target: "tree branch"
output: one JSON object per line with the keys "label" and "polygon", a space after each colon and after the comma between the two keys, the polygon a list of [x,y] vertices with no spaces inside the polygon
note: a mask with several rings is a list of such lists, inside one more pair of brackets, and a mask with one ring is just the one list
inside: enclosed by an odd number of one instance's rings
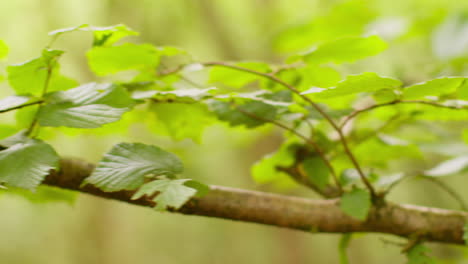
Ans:
{"label": "tree branch", "polygon": [[[217,186],[210,186],[211,191],[205,196],[201,198],[193,198],[178,210],[171,210],[177,213],[205,216],[257,223],[311,232],[339,233],[358,232],[374,232],[391,234],[404,237],[409,237],[414,234],[422,234],[422,238],[429,241],[458,244],[463,244],[463,226],[468,220],[468,213],[464,212],[418,206],[387,203],[379,207],[372,207],[367,221],[358,221],[343,213],[340,208],[338,199],[328,200],[316,200]],[[154,202],[146,198],[131,201],[132,191],[126,191],[107,193],[88,185],[80,188],[81,181],[90,174],[94,166],[81,160],[65,159],[61,162],[61,171],[51,173],[46,179],[44,184],[91,194],[96,196],[118,200],[133,204],[144,206],[154,206]]]}

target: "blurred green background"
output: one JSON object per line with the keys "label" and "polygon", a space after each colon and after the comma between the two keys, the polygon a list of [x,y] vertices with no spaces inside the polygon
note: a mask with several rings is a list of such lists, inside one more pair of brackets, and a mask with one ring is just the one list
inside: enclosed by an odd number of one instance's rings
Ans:
{"label": "blurred green background", "polygon": [[[161,45],[172,45],[184,48],[200,61],[223,60],[263,60],[269,62],[278,62],[290,52],[304,50],[303,43],[316,44],[347,31],[355,31],[361,24],[365,26],[362,33],[378,33],[390,43],[390,49],[383,54],[343,69],[348,72],[358,72],[365,69],[400,78],[409,84],[442,74],[465,74],[466,54],[468,43],[468,1],[456,0],[397,0],[353,1],[360,8],[354,9],[352,4],[336,12],[337,16],[320,20],[333,6],[346,2],[335,0],[176,0],[5,0],[0,2],[0,39],[5,40],[11,49],[8,62],[0,62],[3,66],[24,61],[37,56],[49,40],[47,33],[55,29],[87,23],[102,26],[122,23],[141,33],[137,41]],[[338,248],[339,235],[311,234],[271,227],[223,220],[155,212],[149,209],[83,195],[79,195],[72,205],[65,203],[33,203],[19,195],[3,194],[0,200],[0,262],[13,264],[96,263],[102,264],[137,263],[339,263]],[[112,135],[103,130],[82,135],[63,134],[53,138],[52,143],[61,155],[80,157],[94,162],[115,143],[123,141],[155,143],[177,152],[186,164],[186,176],[206,183],[315,197],[312,193],[300,187],[284,188],[256,184],[249,176],[250,166],[262,156],[274,150],[281,142],[281,135],[265,127],[253,132],[240,129],[231,129],[218,125],[206,130],[201,145],[189,141],[175,142],[134,126],[126,133]],[[356,235],[348,251],[352,263],[404,263],[405,259],[399,248],[382,240],[403,241],[395,237],[380,235]],[[62,38],[56,46],[68,52],[61,61],[64,73],[83,82],[96,79],[88,69],[84,54],[91,40],[88,35],[79,33]],[[452,208],[457,207],[448,195],[438,191],[437,186],[421,181],[406,181],[390,197],[395,201]],[[468,263],[459,259],[468,253],[460,247],[434,245],[434,254],[449,263]],[[463,177],[452,177],[446,182],[468,198],[462,187],[468,183]],[[9,93],[6,83],[1,83],[1,96]]]}

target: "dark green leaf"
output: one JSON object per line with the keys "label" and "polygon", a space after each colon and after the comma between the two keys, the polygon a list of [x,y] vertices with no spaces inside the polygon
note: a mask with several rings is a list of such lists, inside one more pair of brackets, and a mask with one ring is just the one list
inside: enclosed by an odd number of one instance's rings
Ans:
{"label": "dark green leaf", "polygon": [[257,101],[251,101],[247,103],[240,105],[235,105],[231,103],[227,102],[216,101],[212,101],[209,105],[212,111],[217,115],[219,119],[228,122],[232,126],[244,125],[249,128],[257,127],[266,123],[266,119],[270,120],[274,120],[276,117],[277,111],[275,107],[265,103]]}
{"label": "dark green leaf", "polygon": [[188,179],[179,179],[175,180],[167,179],[162,179],[160,180],[155,180],[151,182],[145,184],[133,195],[132,199],[137,199],[145,195],[149,196],[154,194],[158,192],[157,196],[152,200],[157,203],[155,209],[163,211],[170,207],[175,209],[179,209],[183,205],[192,197],[197,193],[197,189],[185,185],[192,180]]}
{"label": "dark green leaf", "polygon": [[407,264],[434,264],[437,262],[433,259],[426,255],[428,254],[427,253],[431,251],[428,248],[421,244],[418,244],[413,247],[406,253],[408,261]]}
{"label": "dark green leaf", "polygon": [[306,159],[303,163],[303,167],[307,175],[311,182],[315,184],[318,188],[323,190],[325,188],[329,181],[329,170],[323,159],[317,156],[313,157],[311,157]]}
{"label": "dark green leaf", "polygon": [[87,54],[88,62],[90,67],[93,72],[100,76],[116,73],[121,71],[130,70],[155,69],[158,66],[160,54],[154,46],[147,44],[143,44],[139,45],[130,43],[126,43],[118,46],[103,47],[99,46],[92,48]]}
{"label": "dark green leaf", "polygon": [[59,167],[59,157],[52,147],[43,141],[32,139],[28,139],[20,143],[13,144],[4,150],[0,151],[0,182],[5,183],[9,186],[18,187],[28,189],[35,189],[50,172],[50,171]]}
{"label": "dark green leaf", "polygon": [[382,39],[377,36],[371,36],[367,37],[351,37],[340,39],[330,42],[321,45],[314,50],[304,55],[303,59],[308,63],[317,64],[321,64],[330,62],[339,63],[352,62],[371,56],[379,54],[387,48],[387,44]]}
{"label": "dark green leaf", "polygon": [[340,202],[340,208],[347,214],[352,217],[362,221],[366,220],[368,214],[371,206],[371,199],[370,194],[366,191],[362,189],[355,188],[350,192],[348,192],[343,195]]}
{"label": "dark green leaf", "polygon": [[118,121],[123,113],[129,110],[133,102],[126,90],[120,87],[109,84],[103,84],[89,83],[67,91],[61,91],[48,94],[46,98],[47,102],[40,110],[38,118],[39,122],[42,126],[62,126],[82,128],[93,128],[101,126],[101,125]]}
{"label": "dark green leaf", "polygon": [[89,183],[105,191],[133,190],[141,186],[144,182],[145,177],[152,176],[152,177],[162,175],[169,176],[173,176],[182,172],[183,168],[182,163],[178,157],[157,147],[138,143],[121,143],[114,146],[104,157],[98,164],[92,175],[85,179],[84,184]]}

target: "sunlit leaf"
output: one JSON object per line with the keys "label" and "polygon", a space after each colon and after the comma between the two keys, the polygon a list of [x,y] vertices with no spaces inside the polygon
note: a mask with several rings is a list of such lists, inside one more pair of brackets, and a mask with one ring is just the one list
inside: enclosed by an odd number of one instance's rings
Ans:
{"label": "sunlit leaf", "polygon": [[359,220],[363,221],[367,218],[371,205],[371,198],[369,193],[363,189],[359,189],[355,188],[350,192],[345,193],[342,197],[340,203],[340,208],[348,215]]}
{"label": "sunlit leaf", "polygon": [[179,179],[175,180],[167,179],[162,179],[160,180],[155,180],[151,182],[145,184],[133,195],[132,199],[137,199],[145,195],[149,196],[158,193],[156,197],[152,199],[156,204],[155,210],[164,210],[170,207],[175,209],[179,209],[183,205],[192,197],[197,193],[197,189],[185,185],[192,180],[188,179]]}
{"label": "sunlit leaf", "polygon": [[61,91],[48,94],[46,98],[47,103],[40,110],[38,117],[39,123],[43,126],[62,126],[82,128],[93,128],[119,120],[122,114],[130,109],[133,103],[129,95],[123,88],[109,84],[103,84],[89,83],[67,91]]}
{"label": "sunlit leaf", "polygon": [[283,177],[287,177],[284,172],[281,171],[277,168],[282,167],[287,167],[291,166],[294,162],[294,154],[295,146],[290,142],[286,142],[275,152],[267,155],[253,165],[251,169],[251,173],[254,180],[259,183],[265,183],[272,182],[278,179]]}
{"label": "sunlit leaf", "polygon": [[166,176],[173,176],[183,171],[183,165],[179,158],[175,155],[159,148],[155,146],[147,145],[139,143],[121,143],[114,146],[103,158],[98,164],[96,168],[90,176],[86,178],[84,184],[89,183],[105,191],[133,190],[141,186],[144,182],[145,177],[165,175]]}
{"label": "sunlit leaf", "polygon": [[100,76],[111,74],[127,70],[139,70],[147,68],[156,68],[158,65],[160,56],[158,51],[154,46],[147,44],[143,44],[139,45],[130,43],[126,43],[118,46],[107,46],[109,47],[96,46],[87,52],[88,64],[93,72]]}
{"label": "sunlit leaf", "polygon": [[317,43],[334,40],[345,37],[362,35],[366,29],[366,25],[374,20],[376,16],[376,12],[371,9],[370,5],[362,1],[346,1],[335,5],[330,11],[317,17],[313,17],[311,20],[301,24],[292,26],[280,34],[275,43],[276,49],[285,52],[298,51],[306,49]]}
{"label": "sunlit leaf", "polygon": [[19,64],[13,65],[7,67],[8,77],[8,81],[17,94],[27,94],[40,95],[44,89],[49,69],[51,72],[51,77],[48,91],[63,90],[69,88],[70,83],[64,83],[63,77],[68,79],[66,80],[72,80],[59,74],[59,67],[56,61],[63,52],[64,51],[52,50],[44,50],[41,57]]}
{"label": "sunlit leaf", "polygon": [[43,141],[32,139],[28,139],[21,142],[17,143],[10,146],[6,149],[0,151],[0,182],[4,183],[9,186],[25,188],[26,189],[35,189],[50,172],[50,171],[59,167],[59,157],[53,148]]}
{"label": "sunlit leaf", "polygon": [[9,49],[6,43],[2,40],[0,40],[0,59],[2,59],[6,57],[8,55]]}
{"label": "sunlit leaf", "polygon": [[[214,83],[220,83],[232,87],[241,87],[247,84],[256,81],[260,77],[254,74],[225,67],[215,66],[210,69],[210,73],[209,82]],[[265,73],[269,72],[270,68],[268,64],[264,63],[256,62],[241,62],[234,65],[237,66],[260,72]]]}
{"label": "sunlit leaf", "polygon": [[352,75],[348,76],[345,80],[341,81],[336,87],[328,89],[322,90],[318,92],[314,89],[303,92],[303,94],[310,94],[315,98],[331,98],[349,95],[358,93],[367,92],[373,92],[384,89],[395,89],[402,85],[400,81],[395,79],[382,77],[377,75],[376,73],[367,72],[359,75]]}
{"label": "sunlit leaf", "polygon": [[303,58],[307,63],[316,64],[321,64],[330,62],[339,63],[350,63],[371,56],[379,54],[387,48],[387,44],[377,36],[363,37],[365,38],[357,37],[353,37],[345,38],[322,44],[314,50],[304,55]]}
{"label": "sunlit leaf", "polygon": [[451,77],[445,77],[436,79],[420,84],[418,84],[404,88],[403,93],[403,97],[406,99],[418,99],[423,98],[426,96],[437,96],[445,94],[449,94],[454,92],[465,82],[465,78]]}
{"label": "sunlit leaf", "polygon": [[192,139],[196,142],[200,142],[202,134],[206,126],[208,126],[213,120],[205,105],[197,104],[167,103],[169,104],[156,104],[152,105],[151,110],[155,112],[158,120],[164,124],[168,131],[170,136],[176,140],[180,140],[188,138]]}

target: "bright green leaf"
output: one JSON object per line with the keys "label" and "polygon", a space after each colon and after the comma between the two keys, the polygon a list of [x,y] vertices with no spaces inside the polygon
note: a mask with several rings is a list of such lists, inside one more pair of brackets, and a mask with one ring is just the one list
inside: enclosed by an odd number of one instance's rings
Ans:
{"label": "bright green leaf", "polygon": [[0,152],[0,182],[5,183],[9,186],[18,187],[28,189],[35,189],[50,172],[50,170],[57,169],[59,165],[59,157],[53,148],[43,141],[32,139],[28,139],[23,142],[14,144],[5,149]]}
{"label": "bright green leaf", "polygon": [[275,152],[267,155],[253,165],[251,169],[251,173],[254,180],[258,183],[266,183],[274,181],[283,177],[287,177],[284,172],[279,171],[277,167],[287,167],[291,166],[294,162],[294,155],[295,145],[290,142],[286,142]]}
{"label": "bright green leaf", "polygon": [[0,40],[0,59],[2,59],[6,57],[8,55],[9,49],[5,42],[2,40]]}
{"label": "bright green leaf", "polygon": [[307,63],[316,64],[321,64],[331,62],[337,63],[337,64],[353,62],[367,57],[379,54],[387,48],[387,44],[382,39],[377,36],[371,36],[367,37],[353,37],[345,38],[322,44],[314,50],[304,55],[303,58]]}
{"label": "bright green leaf", "polygon": [[126,26],[121,24],[112,26],[105,27],[101,27],[91,26],[87,24],[83,24],[75,27],[66,28],[55,30],[49,33],[50,37],[51,36],[57,37],[63,34],[76,31],[89,31],[93,32],[94,39],[93,40],[93,46],[105,46],[113,44],[122,38],[128,36],[134,35],[138,35],[138,33],[130,29]]}
{"label": "bright green leaf", "polygon": [[465,78],[451,77],[442,77],[444,78],[435,79],[424,83],[418,84],[404,88],[403,93],[403,97],[406,99],[420,99],[426,96],[437,96],[445,94],[449,94],[455,92],[457,88],[463,85],[465,81]]}
{"label": "bright green leaf", "polygon": [[93,48],[87,52],[88,64],[93,72],[100,76],[111,74],[127,70],[139,70],[151,68],[155,69],[158,65],[160,56],[158,51],[154,46],[147,44],[143,44],[139,45],[130,43],[126,43],[118,46],[103,47],[99,46]]}
{"label": "bright green leaf", "polygon": [[317,43],[334,40],[345,37],[361,35],[367,30],[366,25],[373,21],[376,16],[376,12],[370,8],[370,5],[364,1],[345,1],[338,4],[334,5],[332,9],[328,12],[303,23],[289,28],[280,34],[278,39],[276,40],[275,47],[281,51],[285,52],[298,51],[306,49]]}
{"label": "bright green leaf", "polygon": [[98,164],[96,168],[91,175],[83,183],[89,183],[105,191],[133,190],[141,186],[144,182],[145,177],[152,176],[173,176],[182,173],[183,169],[182,163],[177,156],[161,149],[155,146],[147,145],[139,143],[121,143],[114,146],[104,157]]}
{"label": "bright green leaf", "polygon": [[133,102],[126,90],[120,87],[109,84],[103,84],[89,83],[67,91],[61,91],[48,94],[46,98],[47,103],[40,109],[38,119],[41,126],[62,126],[82,128],[93,128],[98,127],[104,124],[111,123],[119,120],[122,114],[129,110]]}
{"label": "bright green leaf", "polygon": [[151,110],[155,112],[157,116],[157,120],[163,123],[167,129],[171,137],[177,140],[182,140],[188,138],[192,139],[196,142],[200,142],[203,131],[213,120],[205,105],[197,104],[189,104],[171,103],[169,104],[156,104],[152,105]]}
{"label": "bright green leaf", "polygon": [[157,196],[152,200],[157,203],[155,209],[161,211],[165,210],[169,207],[176,209],[178,209],[188,201],[192,197],[197,193],[197,189],[184,185],[191,180],[189,179],[179,179],[175,180],[167,179],[162,179],[160,180],[155,180],[151,182],[145,184],[133,195],[132,199],[137,199],[145,195],[149,196],[154,194],[154,193],[158,192]]}
{"label": "bright green leaf", "polygon": [[310,181],[314,184],[320,189],[323,190],[327,185],[329,181],[329,169],[321,157],[316,156],[314,157],[310,157],[303,161],[303,167]]}
{"label": "bright green leaf", "polygon": [[8,77],[8,81],[17,94],[27,94],[40,95],[44,89],[45,84],[48,73],[47,74],[49,68],[51,69],[52,73],[48,89],[48,91],[64,90],[72,87],[77,84],[75,81],[59,74],[59,66],[56,61],[63,52],[56,50],[44,50],[41,57],[31,60],[21,64],[12,65],[7,67]]}
{"label": "bright green leaf", "polygon": [[[215,66],[210,69],[209,83],[220,83],[232,87],[239,88],[244,86],[249,83],[253,82],[259,79],[259,76],[251,73],[245,72],[238,70],[220,66]],[[271,70],[268,64],[257,62],[241,62],[233,65],[264,73],[270,72]]]}
{"label": "bright green leaf", "polygon": [[358,93],[367,92],[373,92],[384,89],[394,89],[398,88],[402,83],[398,80],[389,78],[381,77],[374,73],[368,72],[358,75],[352,75],[348,76],[345,80],[341,81],[336,87],[328,89],[318,91],[314,88],[307,91],[303,92],[303,94],[310,94],[314,98],[331,98],[349,95]]}
{"label": "bright green leaf", "polygon": [[340,208],[348,215],[352,217],[362,221],[366,220],[368,214],[371,207],[371,198],[369,193],[363,189],[359,189],[355,188],[350,192],[345,193],[342,197],[340,203]]}

